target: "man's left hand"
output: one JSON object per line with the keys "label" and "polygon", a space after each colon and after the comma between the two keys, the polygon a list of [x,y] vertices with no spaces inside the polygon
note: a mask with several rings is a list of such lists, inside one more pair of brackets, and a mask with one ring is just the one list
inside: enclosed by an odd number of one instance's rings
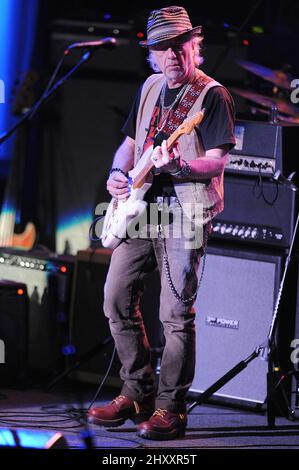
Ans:
{"label": "man's left hand", "polygon": [[180,155],[177,146],[173,147],[173,151],[174,157],[168,152],[167,147],[166,140],[163,140],[162,145],[154,148],[151,158],[155,167],[166,173],[172,173],[177,171],[181,168],[180,161]]}

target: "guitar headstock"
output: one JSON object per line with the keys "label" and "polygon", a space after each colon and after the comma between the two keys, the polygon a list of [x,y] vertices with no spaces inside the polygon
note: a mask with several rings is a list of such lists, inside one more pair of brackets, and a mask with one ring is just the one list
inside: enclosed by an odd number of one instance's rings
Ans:
{"label": "guitar headstock", "polygon": [[178,127],[177,132],[181,135],[186,134],[190,134],[196,125],[200,124],[204,116],[205,109],[203,108],[201,111],[196,113],[196,114],[185,119],[183,123]]}

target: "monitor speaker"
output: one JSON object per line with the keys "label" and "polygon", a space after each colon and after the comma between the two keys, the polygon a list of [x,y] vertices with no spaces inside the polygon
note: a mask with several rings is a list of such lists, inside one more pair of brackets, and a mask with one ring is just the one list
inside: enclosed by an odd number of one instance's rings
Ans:
{"label": "monitor speaker", "polygon": [[[87,360],[82,362],[79,368],[72,374],[73,378],[86,382],[97,383],[106,372],[112,356],[114,345],[113,341],[107,343],[110,333],[108,321],[103,312],[103,291],[111,257],[111,250],[105,249],[93,249],[78,251],[75,272],[71,319],[71,339],[76,351],[76,358],[84,356],[98,346],[97,352]],[[163,337],[159,320],[159,305],[160,283],[158,274],[154,273],[146,282],[144,294],[141,305],[145,326],[150,345],[154,349],[158,349],[163,343]],[[119,372],[120,366],[118,358],[116,357],[106,383],[112,386],[120,386]]]}
{"label": "monitor speaker", "polygon": [[[205,269],[195,305],[197,334],[196,343],[196,371],[190,392],[203,392],[240,361],[247,358],[254,350],[266,340],[271,325],[276,295],[278,291],[284,257],[283,254],[256,251],[225,246],[220,247],[210,246],[207,252]],[[258,357],[253,361],[240,373],[215,393],[214,397],[222,398],[227,401],[258,405],[264,402],[267,393],[266,378],[268,363]]]}

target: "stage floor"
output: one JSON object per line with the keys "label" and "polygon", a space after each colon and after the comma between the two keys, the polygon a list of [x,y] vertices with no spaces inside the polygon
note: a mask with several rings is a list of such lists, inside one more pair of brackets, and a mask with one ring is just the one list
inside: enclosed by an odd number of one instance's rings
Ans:
{"label": "stage floor", "polygon": [[[205,404],[195,408],[189,416],[186,437],[170,441],[155,441],[145,440],[136,436],[134,423],[128,421],[121,427],[108,430],[94,425],[89,426],[93,436],[93,447],[99,449],[125,448],[130,449],[136,448],[181,449],[299,449],[299,421],[290,421],[283,417],[277,417],[276,422],[276,427],[272,429],[267,426],[266,413],[215,404]],[[41,387],[36,385],[23,390],[0,388],[1,397],[0,404],[0,429],[15,428],[42,430],[44,429],[61,432],[67,441],[69,448],[77,449],[85,447],[82,433],[86,428],[78,410],[87,408],[95,393],[97,387],[72,381],[66,381],[62,384],[57,385],[50,391],[44,391]],[[96,404],[107,403],[118,394],[118,390],[104,388]]]}

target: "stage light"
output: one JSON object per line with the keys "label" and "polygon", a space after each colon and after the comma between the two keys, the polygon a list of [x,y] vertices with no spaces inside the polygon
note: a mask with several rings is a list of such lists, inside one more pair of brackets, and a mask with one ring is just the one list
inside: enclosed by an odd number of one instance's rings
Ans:
{"label": "stage light", "polygon": [[145,37],[143,36],[145,36],[143,32],[138,32],[137,35],[137,37],[141,39]]}
{"label": "stage light", "polygon": [[63,273],[66,273],[67,271],[67,267],[63,265],[63,266],[60,267],[60,271]]}
{"label": "stage light", "polygon": [[24,295],[24,290],[20,288],[20,289],[17,290],[17,294],[20,296]]}
{"label": "stage light", "polygon": [[106,21],[110,20],[111,18],[111,14],[109,13],[105,13],[103,17]]}
{"label": "stage light", "polygon": [[247,39],[244,39],[242,42],[244,46],[249,46],[250,43],[249,42]]}
{"label": "stage light", "polygon": [[15,429],[0,429],[0,447],[6,447],[29,448],[33,449],[68,448],[67,442],[62,434],[58,432]]}

